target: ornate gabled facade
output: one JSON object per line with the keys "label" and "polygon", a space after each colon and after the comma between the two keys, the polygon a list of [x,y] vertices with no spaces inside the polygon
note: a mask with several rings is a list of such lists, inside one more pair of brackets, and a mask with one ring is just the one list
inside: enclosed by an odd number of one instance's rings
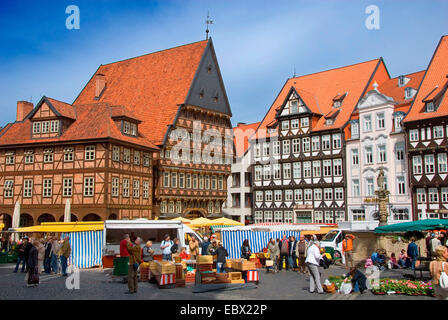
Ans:
{"label": "ornate gabled facade", "polygon": [[414,101],[403,121],[406,134],[406,144],[408,155],[409,178],[412,195],[413,216],[414,220],[430,218],[448,218],[448,166],[447,162],[448,142],[448,96],[447,92],[448,84],[448,36],[443,36],[440,41],[428,66]]}
{"label": "ornate gabled facade", "polygon": [[335,223],[346,220],[346,198],[345,145],[348,120],[356,105],[366,92],[371,89],[375,81],[381,82],[390,78],[381,58],[366,62],[290,79],[285,84],[251,140],[253,151],[254,163],[252,167],[254,202],[254,222]]}
{"label": "ornate gabled facade", "polygon": [[[403,222],[412,220],[411,196],[408,181],[407,156],[405,146],[405,135],[401,122],[410,105],[421,82],[424,71],[415,73],[387,80],[379,86],[377,85],[362,98],[351,117],[346,145],[347,201],[348,221],[357,228],[364,229],[378,225],[379,210],[375,192],[377,188],[377,176],[382,168],[385,175],[385,188],[389,191],[388,216],[389,223]],[[405,85],[403,79],[407,79]]]}

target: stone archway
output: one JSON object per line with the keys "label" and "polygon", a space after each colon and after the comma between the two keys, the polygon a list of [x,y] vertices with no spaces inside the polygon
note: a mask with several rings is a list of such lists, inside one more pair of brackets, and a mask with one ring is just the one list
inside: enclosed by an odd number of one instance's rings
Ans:
{"label": "stone archway", "polygon": [[12,216],[6,213],[2,214],[0,214],[0,223],[3,223],[4,225],[4,230],[7,230],[12,227]]}
{"label": "stone archway", "polygon": [[[72,213],[71,216],[71,222],[75,222],[78,221],[78,217]],[[64,215],[63,215],[59,218],[59,222],[64,222]]]}
{"label": "stone archway", "polygon": [[113,213],[109,215],[108,220],[117,220],[118,219],[117,214]]}
{"label": "stone archway", "polygon": [[56,222],[56,221],[55,217],[51,214],[47,213],[40,215],[37,220],[37,224],[39,225],[43,222]]}
{"label": "stone archway", "polygon": [[92,213],[88,214],[82,218],[82,221],[102,221],[100,216],[96,214]]}
{"label": "stone archway", "polygon": [[31,215],[26,213],[22,213],[21,215],[20,213],[20,222],[19,227],[26,227],[33,226],[34,224],[34,220],[32,216]]}
{"label": "stone archway", "polygon": [[184,217],[191,220],[194,219],[202,217],[206,217],[207,213],[205,209],[199,208],[191,208],[193,209],[188,209],[183,213]]}

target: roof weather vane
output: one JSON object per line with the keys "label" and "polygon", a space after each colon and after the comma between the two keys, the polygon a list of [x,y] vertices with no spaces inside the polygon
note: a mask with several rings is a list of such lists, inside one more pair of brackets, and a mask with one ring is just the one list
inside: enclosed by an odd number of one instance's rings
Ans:
{"label": "roof weather vane", "polygon": [[206,23],[207,26],[206,31],[206,40],[208,40],[209,26],[209,25],[213,24],[213,20],[210,20],[209,13],[208,11],[208,13]]}

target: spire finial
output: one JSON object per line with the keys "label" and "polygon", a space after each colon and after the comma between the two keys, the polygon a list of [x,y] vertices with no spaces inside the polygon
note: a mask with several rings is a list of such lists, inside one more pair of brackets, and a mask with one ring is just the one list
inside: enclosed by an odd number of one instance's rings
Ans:
{"label": "spire finial", "polygon": [[296,68],[294,64],[294,67],[293,78],[297,77],[296,76]]}
{"label": "spire finial", "polygon": [[213,20],[210,20],[209,11],[207,15],[206,26],[207,24],[206,31],[206,40],[208,40],[209,36],[208,38],[209,30],[209,25],[213,24]]}

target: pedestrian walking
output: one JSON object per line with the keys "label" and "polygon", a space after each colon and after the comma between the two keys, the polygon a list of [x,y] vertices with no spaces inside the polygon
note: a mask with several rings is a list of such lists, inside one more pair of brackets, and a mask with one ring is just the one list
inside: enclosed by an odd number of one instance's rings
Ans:
{"label": "pedestrian walking", "polygon": [[345,258],[345,264],[347,269],[352,268],[354,263],[353,258],[353,241],[355,238],[355,236],[351,234],[346,234],[342,244],[342,247]]}
{"label": "pedestrian walking", "polygon": [[37,246],[38,252],[38,272],[39,274],[42,272],[45,258],[45,244],[43,239],[42,239],[38,241],[39,243],[38,248]]}
{"label": "pedestrian walking", "polygon": [[245,239],[243,242],[241,249],[241,258],[248,260],[249,260],[250,257],[252,253],[251,250],[248,239]]}
{"label": "pedestrian walking", "polygon": [[172,255],[171,248],[173,245],[173,241],[170,240],[170,237],[167,233],[164,237],[164,239],[161,243],[160,249],[161,247],[162,251],[162,259],[167,261],[171,261],[172,259]]}
{"label": "pedestrian walking", "polygon": [[199,255],[199,243],[196,237],[194,236],[193,235],[191,239],[189,242],[190,256],[192,260],[196,260],[198,255]]}
{"label": "pedestrian walking", "polygon": [[140,245],[142,241],[141,242],[141,238],[137,237],[133,245],[130,239],[128,239],[127,244],[127,250],[129,253],[128,279],[128,291],[125,293],[130,294],[137,293],[138,287],[138,268],[141,262],[141,249]]}
{"label": "pedestrian walking", "polygon": [[26,271],[26,267],[25,250],[28,241],[25,237],[18,245],[17,248],[17,252],[18,258],[14,271],[15,274],[16,272],[17,274],[20,263],[22,263],[22,268],[21,272],[23,273]]}
{"label": "pedestrian walking", "polygon": [[69,238],[67,235],[64,239],[64,240],[59,251],[61,266],[62,272],[62,276],[68,276],[66,272],[67,267],[68,263],[68,258],[70,257],[71,251],[71,247],[69,242]]}
{"label": "pedestrian walking", "polygon": [[310,293],[313,293],[317,287],[317,292],[320,294],[324,293],[320,280],[320,275],[319,268],[320,262],[322,255],[320,252],[319,241],[313,241],[313,245],[310,246],[307,251],[307,256],[305,261],[307,266],[310,273]]}
{"label": "pedestrian walking", "polygon": [[287,238],[286,239],[286,235],[283,235],[283,237],[281,241],[279,243],[280,256],[279,267],[279,271],[281,271],[283,266],[283,262],[285,259],[285,266],[287,271],[288,269],[288,264],[289,248],[290,244]]}
{"label": "pedestrian walking", "polygon": [[[24,252],[24,258],[27,264],[28,264],[29,255],[30,251],[33,247],[33,239],[31,238],[25,237],[26,242]],[[28,267],[29,266],[25,267],[28,268]]]}
{"label": "pedestrian walking", "polygon": [[418,256],[419,252],[418,251],[418,247],[416,243],[414,242],[416,241],[415,237],[412,237],[407,249],[407,254],[409,258],[411,261],[411,267],[413,271],[415,268],[416,260]]}
{"label": "pedestrian walking", "polygon": [[40,244],[39,240],[34,240],[33,244],[30,243],[31,246],[28,253],[27,268],[28,268],[27,275],[26,279],[28,288],[29,287],[33,287],[38,285],[39,283],[38,259],[38,253],[39,255],[38,248]]}
{"label": "pedestrian walking", "polygon": [[217,272],[220,273],[224,273],[225,271],[226,261],[226,257],[228,257],[228,253],[226,249],[223,246],[221,241],[217,241],[217,244],[218,246],[216,250],[217,262]]}
{"label": "pedestrian walking", "polygon": [[301,235],[299,240],[296,245],[296,249],[295,252],[298,259],[298,271],[301,273],[306,273],[306,264],[305,266],[306,253],[308,248],[308,244],[305,239],[306,238],[302,235]]}
{"label": "pedestrian walking", "polygon": [[50,274],[51,272],[51,257],[52,241],[52,237],[48,237],[46,243],[45,241],[44,249],[45,247],[44,264],[44,269],[46,274]]}
{"label": "pedestrian walking", "polygon": [[290,236],[289,241],[289,247],[288,258],[289,266],[293,271],[297,271],[297,261],[296,248],[297,242],[294,236]]}
{"label": "pedestrian walking", "polygon": [[59,272],[59,256],[60,244],[57,237],[55,236],[53,236],[51,244],[52,244],[51,251],[51,268],[53,273],[58,274]]}
{"label": "pedestrian walking", "polygon": [[143,253],[143,261],[146,262],[153,261],[154,259],[154,251],[152,248],[152,241],[147,241],[146,245],[144,246],[142,251]]}
{"label": "pedestrian walking", "polygon": [[204,240],[201,247],[201,255],[207,255],[207,250],[211,242],[209,241],[208,236],[207,238],[205,235]]}
{"label": "pedestrian walking", "polygon": [[277,273],[278,271],[278,263],[280,255],[280,251],[278,243],[272,238],[271,238],[268,245],[268,251],[270,258],[273,262],[273,269],[274,273]]}

